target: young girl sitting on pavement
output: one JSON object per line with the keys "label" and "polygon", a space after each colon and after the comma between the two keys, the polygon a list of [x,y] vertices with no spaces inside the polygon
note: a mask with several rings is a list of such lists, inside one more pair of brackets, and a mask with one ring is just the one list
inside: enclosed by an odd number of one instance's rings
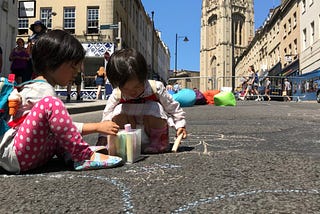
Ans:
{"label": "young girl sitting on pavement", "polygon": [[[169,141],[169,134],[168,125],[173,126],[176,130],[176,136],[183,134],[183,138],[187,138],[185,113],[178,103],[172,97],[167,91],[163,84],[159,81],[147,80],[148,71],[146,61],[142,54],[134,49],[123,49],[113,53],[107,65],[107,75],[111,84],[114,89],[108,101],[103,114],[103,121],[115,121],[123,130],[125,124],[131,124],[131,128],[140,128],[142,132],[142,153],[160,153],[168,151]],[[100,135],[98,141],[97,145],[107,145],[107,136]]]}
{"label": "young girl sitting on pavement", "polygon": [[34,45],[32,49],[32,57],[34,68],[37,73],[36,79],[29,84],[26,84],[17,95],[21,97],[21,102],[13,119],[16,123],[15,126],[7,131],[1,140],[0,149],[0,166],[9,172],[14,173],[18,173],[30,170],[41,166],[45,164],[55,156],[62,158],[68,163],[72,163],[75,170],[102,168],[106,168],[119,163],[122,159],[104,154],[101,147],[91,146],[83,140],[81,134],[99,133],[112,135],[116,135],[119,129],[118,125],[111,121],[106,121],[98,123],[74,123],[68,113],[62,101],[57,97],[53,86],[58,85],[65,86],[76,78],[85,57],[85,52],[80,42],[71,35],[64,31],[60,30],[53,30],[42,36]]}

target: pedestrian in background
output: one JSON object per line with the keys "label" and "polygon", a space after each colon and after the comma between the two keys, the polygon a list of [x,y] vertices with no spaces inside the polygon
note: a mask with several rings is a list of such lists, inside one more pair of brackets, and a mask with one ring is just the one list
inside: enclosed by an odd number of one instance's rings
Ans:
{"label": "pedestrian in background", "polygon": [[82,63],[81,69],[78,73],[77,76],[74,81],[70,82],[67,87],[67,96],[66,101],[68,104],[71,100],[71,89],[73,84],[77,85],[76,86],[77,97],[76,99],[77,101],[81,101],[82,100],[81,93],[81,87],[83,76],[84,75],[83,72],[84,68],[83,70],[83,65]]}
{"label": "pedestrian in background", "polygon": [[174,93],[177,93],[181,90],[181,86],[180,86],[179,82],[175,82],[173,86]]}
{"label": "pedestrian in background", "polygon": [[113,157],[105,154],[101,147],[91,146],[83,139],[82,135],[93,133],[116,135],[120,127],[113,122],[109,121],[94,123],[79,123],[73,122],[64,104],[56,95],[54,87],[57,84],[65,86],[76,77],[85,57],[85,51],[80,43],[73,35],[61,30],[52,30],[38,40],[34,45],[32,50],[34,70],[38,75],[33,82],[24,86],[20,92],[16,94],[21,97],[20,104],[14,117],[14,121],[20,118],[20,123],[6,132],[0,144],[0,166],[12,173],[18,173],[40,167],[44,165],[55,156],[62,159],[76,170],[88,169],[105,168],[119,164],[121,160],[117,157]]}
{"label": "pedestrian in background", "polygon": [[106,81],[106,74],[105,69],[102,65],[96,73],[95,80],[95,82],[97,87],[96,98],[97,99],[101,99],[101,94],[102,96],[101,92],[102,86],[105,85]]}
{"label": "pedestrian in background", "polygon": [[[108,79],[107,72],[106,70],[106,74],[105,89],[105,97],[103,98],[108,99],[110,95],[111,94],[113,89]],[[104,55],[105,60],[106,64],[109,60],[110,58],[110,53],[107,51],[109,50],[107,50]]]}
{"label": "pedestrian in background", "polygon": [[15,74],[15,81],[19,84],[25,81],[29,80],[27,72],[29,57],[29,55],[25,47],[24,48],[25,43],[23,39],[22,38],[18,38],[16,42],[17,46],[12,50],[10,54],[9,59],[12,63],[11,64],[11,73]]}
{"label": "pedestrian in background", "polygon": [[257,95],[257,97],[256,101],[261,101],[258,90],[257,73],[256,73],[253,65],[250,65],[248,69],[249,73],[249,77],[247,78],[246,79],[247,87],[243,96],[240,96],[239,99],[244,100],[246,99],[247,95],[251,95],[249,94],[253,93]]}
{"label": "pedestrian in background", "polygon": [[[177,137],[182,134],[184,139],[187,137],[185,113],[178,102],[174,100],[172,96],[167,91],[162,82],[153,80],[147,81],[148,71],[146,60],[143,55],[134,49],[121,49],[113,53],[107,65],[108,78],[111,84],[114,89],[106,105],[103,115],[103,121],[115,121],[123,130],[125,124],[130,124],[133,129],[137,128],[141,129],[141,133],[142,153],[159,153],[168,151],[169,141],[169,134],[168,125],[175,128]],[[99,136],[97,145],[107,145],[107,135]]]}
{"label": "pedestrian in background", "polygon": [[29,80],[36,76],[35,75],[33,72],[32,57],[32,47],[35,42],[42,36],[46,33],[47,29],[47,27],[39,20],[38,20],[31,24],[29,29],[31,30],[33,34],[28,38],[27,52],[29,53],[30,59],[28,62],[28,67],[26,73],[26,79]]}
{"label": "pedestrian in background", "polygon": [[271,100],[270,93],[271,86],[271,82],[269,78],[270,77],[266,77],[265,82],[265,95],[268,99],[269,102]]}
{"label": "pedestrian in background", "polygon": [[291,84],[286,77],[284,80],[283,92],[282,94],[284,97],[284,101],[291,101],[291,97],[290,99],[291,93]]}

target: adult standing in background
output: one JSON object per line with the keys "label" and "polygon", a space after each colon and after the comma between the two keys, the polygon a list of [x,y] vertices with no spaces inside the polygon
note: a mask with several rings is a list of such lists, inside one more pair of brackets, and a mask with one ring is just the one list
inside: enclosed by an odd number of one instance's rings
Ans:
{"label": "adult standing in background", "polygon": [[12,73],[15,74],[15,81],[19,84],[25,81],[29,80],[27,74],[26,75],[29,58],[29,54],[28,54],[26,49],[24,46],[25,42],[22,38],[18,38],[16,42],[17,46],[13,49],[9,57],[9,59],[12,63],[10,68]]}
{"label": "adult standing in background", "polygon": [[[105,91],[105,97],[103,98],[108,99],[111,94],[113,89],[108,79],[107,72],[108,71],[104,71],[106,72]],[[107,64],[110,59],[110,53],[107,51],[109,50],[107,50],[104,55],[105,61],[105,65]]]}
{"label": "adult standing in background", "polygon": [[268,99],[269,102],[271,100],[270,93],[271,82],[268,76],[265,80],[265,95]]}
{"label": "adult standing in background", "polygon": [[47,29],[45,25],[41,22],[43,21],[37,20],[39,21],[36,21],[32,24],[31,24],[29,29],[34,33],[28,38],[28,43],[27,50],[30,56],[30,60],[28,62],[28,67],[26,72],[26,76],[28,79],[32,79],[33,75],[34,77],[33,70],[32,62],[31,58],[32,58],[31,52],[33,44],[43,35],[45,34]]}
{"label": "adult standing in background", "polygon": [[105,69],[102,65],[96,73],[95,80],[96,85],[98,88],[97,87],[96,99],[100,99],[101,97],[101,90],[103,85],[105,84],[106,80],[106,74]]}
{"label": "adult standing in background", "polygon": [[284,101],[291,101],[291,97],[290,99],[291,93],[291,84],[286,77],[284,80],[284,84],[283,91]]}
{"label": "adult standing in background", "polygon": [[77,75],[77,76],[73,82],[69,82],[69,84],[67,86],[67,96],[66,101],[68,104],[71,100],[71,89],[73,84],[77,85],[76,86],[77,96],[76,100],[78,101],[82,101],[84,99],[81,96],[81,87],[82,81],[84,74],[84,65],[82,62],[81,68]]}

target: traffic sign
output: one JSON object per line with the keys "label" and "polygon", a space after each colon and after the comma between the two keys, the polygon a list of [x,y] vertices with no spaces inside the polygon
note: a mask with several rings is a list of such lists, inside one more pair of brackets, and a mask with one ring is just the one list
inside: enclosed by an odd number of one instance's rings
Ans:
{"label": "traffic sign", "polygon": [[114,29],[118,28],[118,24],[111,24],[107,25],[100,25],[100,30]]}

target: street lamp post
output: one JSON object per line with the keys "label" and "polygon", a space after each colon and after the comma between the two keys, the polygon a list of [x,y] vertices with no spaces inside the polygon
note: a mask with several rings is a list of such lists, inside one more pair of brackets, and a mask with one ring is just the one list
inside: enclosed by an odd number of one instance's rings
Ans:
{"label": "street lamp post", "polygon": [[[46,24],[47,29],[49,29],[49,27],[53,28],[52,27],[52,19],[50,23],[50,18],[51,20],[52,16],[56,16],[57,14],[57,13],[53,11],[52,13],[52,11],[48,9],[47,11]],[[51,25],[51,26],[49,26],[49,22]]]}
{"label": "street lamp post", "polygon": [[153,80],[154,65],[154,33],[155,29],[154,24],[154,11],[151,12],[152,16],[151,20],[152,22],[152,46],[151,61],[151,77]]}
{"label": "street lamp post", "polygon": [[178,36],[178,34],[176,34],[175,43],[175,67],[174,72],[176,75],[177,71],[177,53],[178,55],[177,51],[177,47],[178,39],[180,38],[184,38],[183,40],[184,42],[188,42],[190,40],[185,36]]}

